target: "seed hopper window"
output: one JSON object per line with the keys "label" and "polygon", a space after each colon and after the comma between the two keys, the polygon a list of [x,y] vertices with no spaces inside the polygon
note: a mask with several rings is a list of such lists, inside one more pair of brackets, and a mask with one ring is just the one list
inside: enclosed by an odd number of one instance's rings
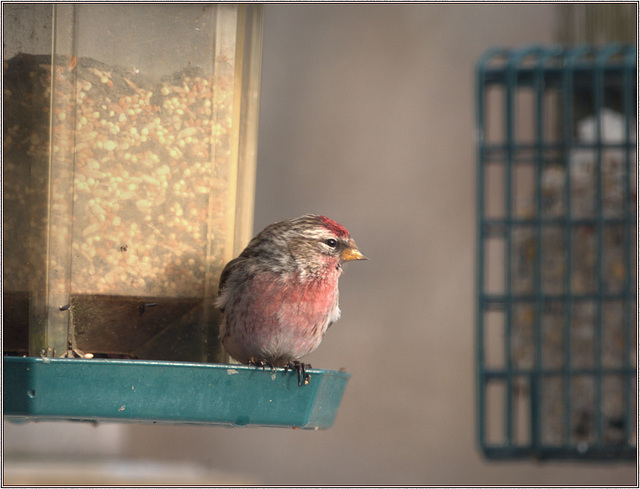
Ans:
{"label": "seed hopper window", "polygon": [[477,364],[478,437],[481,450],[489,458],[539,457],[546,458],[636,459],[636,352],[637,278],[636,111],[637,89],[635,48],[617,45],[603,47],[495,49],[481,58],[477,66],[478,177],[477,182]]}

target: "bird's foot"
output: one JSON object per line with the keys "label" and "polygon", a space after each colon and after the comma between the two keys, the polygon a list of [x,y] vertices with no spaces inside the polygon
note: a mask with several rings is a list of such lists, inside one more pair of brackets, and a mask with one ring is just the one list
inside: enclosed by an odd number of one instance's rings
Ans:
{"label": "bird's foot", "polygon": [[298,379],[298,385],[302,386],[304,381],[304,385],[308,385],[310,382],[310,375],[306,373],[306,368],[312,368],[310,364],[306,364],[296,360],[297,361],[291,361],[286,364],[285,369],[285,374],[289,369],[297,371]]}
{"label": "bird's foot", "polygon": [[269,367],[272,372],[275,368],[273,364],[273,363],[262,360],[255,360],[252,356],[250,360],[249,359],[249,364],[253,366],[260,367],[262,367],[263,372],[265,371],[265,367]]}

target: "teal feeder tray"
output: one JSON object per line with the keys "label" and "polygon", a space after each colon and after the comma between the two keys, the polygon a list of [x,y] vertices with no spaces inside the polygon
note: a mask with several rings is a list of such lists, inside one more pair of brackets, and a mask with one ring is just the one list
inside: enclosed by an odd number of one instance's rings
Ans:
{"label": "teal feeder tray", "polygon": [[297,373],[279,368],[273,370],[237,365],[130,360],[17,357],[4,357],[4,416],[11,421],[38,421],[69,420],[99,422],[127,422],[240,426],[291,427],[305,429],[326,429],[332,426],[350,375],[340,371],[309,369],[310,384],[298,387]]}

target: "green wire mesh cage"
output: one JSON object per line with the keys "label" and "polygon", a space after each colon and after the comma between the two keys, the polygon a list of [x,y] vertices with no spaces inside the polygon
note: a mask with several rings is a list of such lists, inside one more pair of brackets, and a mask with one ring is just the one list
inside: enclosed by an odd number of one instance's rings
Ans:
{"label": "green wire mesh cage", "polygon": [[636,47],[617,45],[544,48],[536,45],[517,49],[492,49],[478,61],[476,86],[478,154],[477,207],[477,376],[478,439],[481,450],[488,458],[636,459],[636,350],[637,287],[636,168]]}

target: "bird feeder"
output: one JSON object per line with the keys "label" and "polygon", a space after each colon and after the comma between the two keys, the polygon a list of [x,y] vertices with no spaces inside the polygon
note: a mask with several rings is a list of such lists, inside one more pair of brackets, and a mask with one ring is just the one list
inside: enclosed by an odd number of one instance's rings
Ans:
{"label": "bird feeder", "polygon": [[[210,388],[233,379],[251,379],[254,368],[215,369],[209,364],[229,361],[218,339],[219,314],[213,305],[221,270],[251,238],[256,154],[258,101],[261,61],[262,11],[259,5],[102,5],[5,5],[3,226],[4,230],[3,316],[5,367],[11,375],[9,415],[68,419],[125,419],[279,425],[275,418],[240,413],[237,403],[233,417],[198,412],[182,417],[167,396],[180,396],[191,404],[199,389],[193,379],[204,379]],[[167,378],[188,383],[192,390],[169,393],[153,402],[165,413],[130,409],[164,388]],[[95,385],[94,401],[74,413],[64,401],[73,384],[88,396]],[[63,378],[74,380],[65,391],[47,392]],[[109,378],[112,398],[105,403],[102,389]],[[287,390],[291,376],[280,375],[277,385]],[[93,408],[116,405],[111,415]],[[305,426],[309,419],[280,421]],[[118,400],[120,389],[127,390],[127,402]],[[218,396],[222,390],[215,389],[206,395]],[[343,387],[349,376],[339,374]]]}
{"label": "bird feeder", "polygon": [[478,61],[476,91],[478,142],[477,221],[477,411],[479,447],[491,459],[536,458],[590,460],[636,460],[637,335],[634,318],[637,314],[637,236],[636,213],[637,144],[636,140],[637,56],[635,45],[532,46],[512,49],[498,48],[490,50]]}

